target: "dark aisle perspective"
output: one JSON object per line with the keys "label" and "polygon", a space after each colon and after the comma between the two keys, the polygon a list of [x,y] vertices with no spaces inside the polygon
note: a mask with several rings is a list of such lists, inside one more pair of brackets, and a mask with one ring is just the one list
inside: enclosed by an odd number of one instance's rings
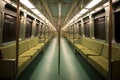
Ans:
{"label": "dark aisle perspective", "polygon": [[119,36],[120,30],[120,0],[0,0],[0,80],[120,80],[120,34]]}
{"label": "dark aisle perspective", "polygon": [[[59,76],[57,75],[58,67],[58,63],[57,65],[58,59],[58,54],[57,49],[58,51],[57,47],[58,49],[57,42],[57,38],[55,38],[57,37],[53,38],[49,44],[48,48],[47,46],[45,53],[44,51],[44,54],[39,54],[39,55],[28,67],[19,77],[18,80],[104,80],[90,65],[82,58],[83,57],[79,55],[75,55],[72,48],[71,48],[66,40],[62,37],[61,40],[61,67],[60,65],[61,75]],[[76,58],[79,57],[79,59]]]}

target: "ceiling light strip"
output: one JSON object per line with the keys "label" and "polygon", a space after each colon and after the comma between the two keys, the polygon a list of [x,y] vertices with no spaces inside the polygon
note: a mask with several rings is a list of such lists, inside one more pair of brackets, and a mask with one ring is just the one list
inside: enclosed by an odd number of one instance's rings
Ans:
{"label": "ceiling light strip", "polygon": [[44,20],[47,20],[47,23],[49,23],[53,26],[47,19],[47,18],[36,9],[33,4],[30,4],[32,3],[28,1],[30,0],[20,0],[20,2],[30,9],[31,9],[31,11],[38,15],[38,16]]}
{"label": "ceiling light strip", "polygon": [[[99,0],[95,1],[97,0],[92,0],[88,5],[77,14],[72,18],[77,19],[88,11],[89,11],[89,9],[94,7],[96,5],[102,1],[103,0]],[[71,19],[69,23],[69,24],[73,22],[73,19]],[[65,26],[66,26],[66,25],[65,24]]]}

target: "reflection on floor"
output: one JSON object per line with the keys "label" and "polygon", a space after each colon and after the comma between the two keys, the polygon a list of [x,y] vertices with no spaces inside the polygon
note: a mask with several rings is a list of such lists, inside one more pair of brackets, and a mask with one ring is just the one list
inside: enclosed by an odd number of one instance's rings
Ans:
{"label": "reflection on floor", "polygon": [[104,80],[102,76],[96,71],[95,71],[91,65],[82,58],[83,57],[79,55],[75,55],[73,51],[73,48],[71,48],[67,41],[62,37],[61,38],[61,64],[60,69],[61,74],[59,77],[57,74],[58,68],[57,70],[58,66],[58,63],[57,65],[58,59],[58,54],[57,50],[58,51],[57,39],[56,37],[51,40],[49,45],[48,46],[45,50],[44,54],[41,54],[36,57],[36,58],[26,69],[19,77],[18,80]]}

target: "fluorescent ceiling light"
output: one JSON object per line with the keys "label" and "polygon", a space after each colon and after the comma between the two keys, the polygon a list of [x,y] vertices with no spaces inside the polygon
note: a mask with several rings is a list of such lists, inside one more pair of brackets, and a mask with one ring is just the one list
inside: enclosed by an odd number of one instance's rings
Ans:
{"label": "fluorescent ceiling light", "polygon": [[109,5],[109,2],[108,2],[103,5],[105,7]]}
{"label": "fluorescent ceiling light", "polygon": [[47,20],[46,18],[46,23],[51,23]]}
{"label": "fluorescent ceiling light", "polygon": [[94,11],[90,12],[90,14],[91,14],[95,13],[95,9]]}
{"label": "fluorescent ceiling light", "polygon": [[82,9],[79,13],[79,14],[83,14],[87,12],[89,10],[87,9]]}
{"label": "fluorescent ceiling light", "polygon": [[31,2],[28,1],[30,0],[20,0],[20,2],[30,9],[36,14],[40,16],[39,17],[43,19],[43,20],[47,19],[36,9],[35,8],[31,3]]}
{"label": "fluorescent ceiling light", "polygon": [[20,2],[29,8],[36,8],[27,0],[20,0]]}
{"label": "fluorescent ceiling light", "polygon": [[45,18],[40,12],[39,17],[41,17],[44,21],[45,19]]}
{"label": "fluorescent ceiling light", "polygon": [[91,8],[98,4],[98,3],[102,1],[103,0],[93,0],[84,8]]}
{"label": "fluorescent ceiling light", "polygon": [[70,23],[74,22],[73,21],[73,19],[71,19]]}
{"label": "fluorescent ceiling light", "polygon": [[[92,0],[89,4],[76,15],[75,15],[74,19],[76,20],[78,18],[82,15],[86,13],[89,9],[93,7],[102,1],[103,0]],[[71,23],[75,20],[71,19],[70,22]],[[95,12],[94,11],[92,12],[91,13],[91,14]],[[99,9],[100,9],[100,8],[99,7]]]}
{"label": "fluorescent ceiling light", "polygon": [[97,11],[98,11],[104,8],[100,7],[98,8],[94,9]]}
{"label": "fluorescent ceiling light", "polygon": [[79,13],[73,18],[75,19],[79,18],[81,15]]}
{"label": "fluorescent ceiling light", "polygon": [[111,0],[114,2],[118,1],[120,0]]}
{"label": "fluorescent ceiling light", "polygon": [[38,15],[39,14],[41,13],[36,9],[32,9],[33,12]]}

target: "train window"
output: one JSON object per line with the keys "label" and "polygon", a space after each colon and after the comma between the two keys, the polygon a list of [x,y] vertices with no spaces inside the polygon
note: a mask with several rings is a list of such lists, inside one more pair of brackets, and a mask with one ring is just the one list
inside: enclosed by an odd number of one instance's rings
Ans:
{"label": "train window", "polygon": [[38,35],[39,25],[40,22],[37,18],[36,20],[36,24],[35,35],[36,37]]}
{"label": "train window", "polygon": [[90,28],[89,21],[85,23],[84,24],[84,33],[86,37],[90,37],[90,30],[89,26]]}
{"label": "train window", "polygon": [[95,19],[94,23],[95,25],[94,29],[95,37],[95,38],[105,40],[106,38],[106,34],[105,21],[105,17],[100,17],[102,18]]}
{"label": "train window", "polygon": [[94,14],[94,35],[96,39],[98,39],[105,40],[106,38],[106,33],[105,20],[105,10],[103,9],[98,12]]}
{"label": "train window", "polygon": [[74,27],[74,33],[77,34],[75,33],[79,34],[77,33],[78,31],[77,22],[76,24],[75,22]]}
{"label": "train window", "polygon": [[16,17],[6,14],[4,16],[4,23],[3,28],[2,41],[3,43],[15,40],[16,38]]}
{"label": "train window", "polygon": [[94,23],[95,25],[94,29],[95,37],[95,38],[105,40],[106,38],[106,34],[105,21],[105,17],[100,17],[102,18],[95,19]]}
{"label": "train window", "polygon": [[114,16],[115,16],[115,41],[119,43],[120,43],[120,34],[119,36],[120,30],[120,12],[116,12]]}
{"label": "train window", "polygon": [[32,33],[32,25],[34,17],[33,19],[31,16],[27,15],[26,27],[25,38],[27,38],[31,37]]}
{"label": "train window", "polygon": [[38,34],[39,26],[39,24],[36,24],[35,36],[39,35]]}
{"label": "train window", "polygon": [[42,34],[45,34],[45,24],[43,24],[42,27]]}
{"label": "train window", "polygon": [[88,16],[83,19],[84,21],[84,33],[85,37],[90,37],[90,30],[89,26],[90,28],[89,20],[89,16]]}
{"label": "train window", "polygon": [[43,23],[41,23],[40,34],[41,36],[43,32]]}
{"label": "train window", "polygon": [[79,31],[79,35],[82,36],[81,27],[81,21],[79,21],[78,24]]}
{"label": "train window", "polygon": [[31,37],[32,31],[32,22],[31,22],[27,20],[26,26],[26,30],[25,37],[27,38]]}

